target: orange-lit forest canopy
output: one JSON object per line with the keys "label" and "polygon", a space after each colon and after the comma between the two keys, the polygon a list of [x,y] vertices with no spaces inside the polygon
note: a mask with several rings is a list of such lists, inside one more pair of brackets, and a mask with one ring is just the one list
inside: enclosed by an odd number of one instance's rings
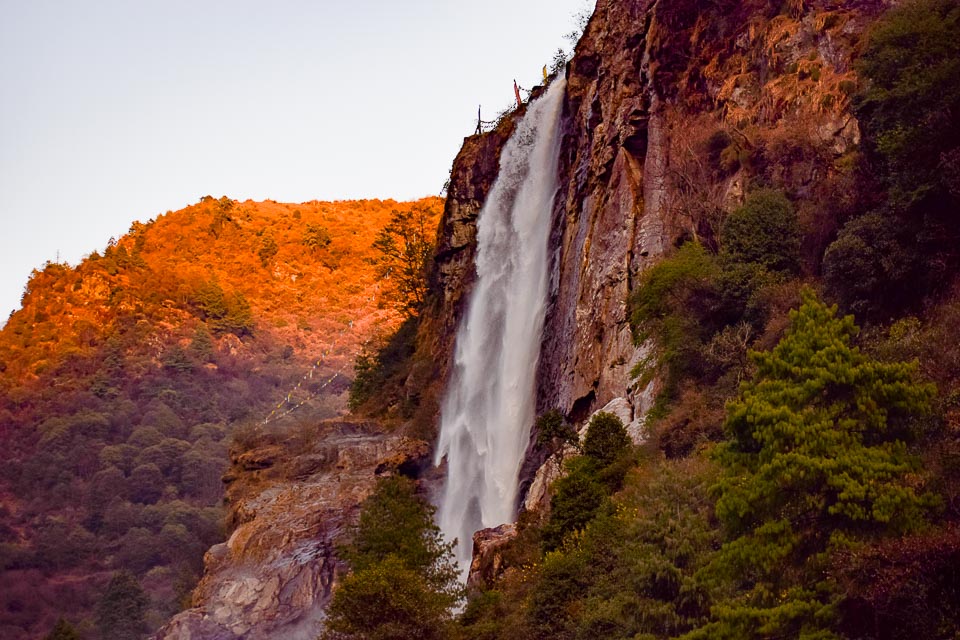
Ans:
{"label": "orange-lit forest canopy", "polygon": [[221,474],[226,467],[229,435],[237,426],[261,423],[294,389],[306,405],[289,419],[321,419],[344,409],[353,358],[367,339],[395,329],[401,318],[382,295],[393,283],[377,281],[375,239],[395,214],[416,207],[427,210],[434,230],[444,201],[433,197],[414,203],[375,200],[292,204],[242,202],[204,197],[198,204],[132,226],[130,232],[74,266],[50,263],[32,274],[19,309],[0,331],[0,444],[6,453],[0,481],[0,637],[12,640],[43,637],[61,615],[76,624],[88,620],[112,574],[119,569],[132,570],[149,597],[146,624],[152,627],[177,610],[200,572],[203,550],[220,539]]}
{"label": "orange-lit forest canopy", "polygon": [[[378,323],[391,322],[391,315],[376,308],[380,286],[371,263],[376,235],[388,223],[392,212],[409,210],[414,204],[375,200],[289,204],[243,202],[205,197],[197,204],[177,212],[169,212],[147,223],[134,223],[127,235],[73,267],[52,263],[34,272],[23,296],[23,308],[12,315],[0,336],[0,358],[8,382],[38,375],[57,362],[83,355],[111,333],[118,321],[150,322],[158,340],[202,320],[214,334],[234,333],[240,337],[256,329],[280,341],[288,340],[298,356],[311,358],[343,329],[348,329],[341,352],[350,354]],[[420,202],[438,217],[443,200],[430,197]]]}

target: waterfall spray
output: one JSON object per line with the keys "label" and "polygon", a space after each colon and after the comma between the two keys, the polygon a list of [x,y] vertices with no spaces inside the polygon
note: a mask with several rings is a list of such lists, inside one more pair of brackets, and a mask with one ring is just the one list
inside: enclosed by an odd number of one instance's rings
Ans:
{"label": "waterfall spray", "polygon": [[565,81],[561,78],[554,81],[544,96],[532,103],[501,154],[500,173],[478,217],[477,280],[457,336],[451,381],[442,408],[437,463],[447,458],[447,480],[439,511],[439,524],[448,540],[457,539],[456,557],[462,573],[468,571],[472,552],[472,536],[475,531],[514,520],[520,471],[535,416],[535,377],[546,305],[548,268],[548,243],[552,211],[558,187],[559,124]]}

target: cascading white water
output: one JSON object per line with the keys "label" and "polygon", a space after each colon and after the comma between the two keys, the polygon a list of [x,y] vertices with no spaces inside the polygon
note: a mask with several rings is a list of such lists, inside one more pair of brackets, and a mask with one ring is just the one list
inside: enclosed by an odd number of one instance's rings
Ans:
{"label": "cascading white water", "polygon": [[553,206],[558,187],[559,122],[565,83],[562,77],[553,82],[544,96],[532,103],[501,154],[500,172],[478,217],[477,280],[458,333],[451,381],[442,408],[437,464],[447,458],[447,480],[439,511],[439,525],[448,540],[457,539],[456,555],[462,574],[469,570],[473,532],[514,520],[520,471],[535,414],[535,378],[546,304],[548,269],[548,240]]}

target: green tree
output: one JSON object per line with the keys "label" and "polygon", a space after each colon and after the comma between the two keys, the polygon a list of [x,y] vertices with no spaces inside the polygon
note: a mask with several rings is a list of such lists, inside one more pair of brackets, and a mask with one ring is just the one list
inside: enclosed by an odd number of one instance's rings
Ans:
{"label": "green tree", "polygon": [[126,571],[114,574],[96,608],[96,624],[103,640],[141,640],[147,632],[145,615],[150,601],[134,576]]}
{"label": "green tree", "polygon": [[863,318],[875,318],[883,312],[903,307],[914,293],[919,254],[915,252],[901,220],[889,212],[864,215],[847,223],[840,232],[837,239],[826,250],[823,261],[823,275],[827,292],[832,298],[841,302],[844,308]]}
{"label": "green tree", "polygon": [[351,541],[339,550],[353,570],[340,584],[328,609],[326,640],[371,639],[446,638],[452,623],[451,609],[462,600],[462,591],[452,553],[452,544],[446,544],[433,520],[434,509],[416,495],[413,482],[403,477],[393,477],[379,480],[375,491],[362,505],[359,522]]}
{"label": "green tree", "polygon": [[377,276],[387,284],[383,296],[392,305],[406,314],[416,314],[425,302],[427,290],[427,270],[434,251],[434,230],[428,226],[434,215],[428,206],[416,205],[409,210],[393,212],[387,226],[379,232],[372,246],[380,255],[374,259]]}
{"label": "green tree", "polygon": [[718,448],[715,455],[725,471],[715,490],[718,496],[716,512],[731,537],[705,572],[718,585],[734,586],[735,594],[714,608],[714,621],[686,637],[743,639],[779,637],[834,638],[829,630],[834,614],[834,598],[822,572],[828,553],[869,535],[905,531],[921,522],[929,499],[917,491],[908,475],[917,471],[917,461],[907,452],[908,416],[926,410],[935,389],[915,381],[917,364],[876,362],[851,345],[858,331],[851,316],[840,318],[806,289],[800,310],[791,313],[791,327],[773,351],[750,354],[758,369],[753,380],[743,385],[740,397],[730,403],[725,427],[732,439]]}
{"label": "green tree", "polygon": [[237,292],[227,295],[217,282],[211,281],[201,285],[194,293],[193,301],[202,319],[204,319],[215,334],[233,333],[241,337],[252,333],[254,323],[251,307],[243,294]]}
{"label": "green tree", "polygon": [[541,546],[544,551],[552,551],[560,548],[568,534],[582,530],[597,514],[607,497],[607,491],[598,479],[595,467],[590,460],[581,456],[568,463],[569,470],[566,476],[556,481],[552,488],[553,493],[550,503],[550,515],[542,530]]}
{"label": "green tree", "polygon": [[875,149],[884,162],[883,172],[898,197],[907,201],[918,201],[938,192],[941,196],[952,187],[945,182],[957,176],[947,169],[960,149],[960,9],[955,0],[911,0],[893,9],[871,29],[858,69],[868,81],[868,86],[858,105],[858,115]]}
{"label": "green tree", "polygon": [[213,359],[214,351],[214,346],[211,334],[204,324],[200,323],[197,327],[189,348],[191,355],[203,363],[209,362]]}
{"label": "green tree", "polygon": [[332,239],[328,230],[323,226],[316,224],[307,224],[303,237],[303,244],[313,250],[321,249],[326,247],[331,244]]}
{"label": "green tree", "polygon": [[622,422],[615,414],[599,412],[592,417],[582,444],[583,455],[572,459],[568,464],[568,474],[553,484],[549,519],[543,526],[541,544],[542,550],[551,551],[560,548],[568,534],[583,530],[599,513],[610,495],[621,487],[625,474],[634,461],[632,442]]}
{"label": "green tree", "polygon": [[565,418],[559,410],[554,409],[546,412],[538,417],[535,424],[537,446],[544,450],[552,452],[558,464],[562,464],[565,449],[568,445],[579,448],[579,438],[575,429]]}
{"label": "green tree", "polygon": [[724,258],[740,264],[758,264],[772,271],[783,272],[798,272],[799,265],[801,233],[793,206],[781,191],[765,189],[750,194],[743,206],[732,213],[725,219],[721,232],[722,249],[721,254]]}
{"label": "green tree", "polygon": [[[700,352],[713,330],[713,323],[707,320],[713,316],[719,297],[717,282],[720,272],[716,259],[701,244],[692,242],[685,244],[673,255],[643,273],[628,302],[634,338],[638,344],[650,339],[655,340],[657,349],[656,359],[665,369],[663,380],[665,396],[673,395],[681,378],[699,373]],[[652,363],[643,361],[631,372],[635,377],[653,371],[647,367]],[[650,380],[642,380],[642,385]]]}
{"label": "green tree", "polygon": [[61,617],[49,634],[43,640],[81,640],[81,637],[75,627]]}
{"label": "green tree", "polygon": [[258,256],[263,267],[269,266],[270,262],[279,252],[279,247],[276,241],[273,237],[268,235],[263,238],[258,252]]}
{"label": "green tree", "polygon": [[583,443],[583,451],[584,455],[597,461],[604,466],[610,465],[614,462],[628,450],[632,443],[628,434],[620,418],[613,414],[605,412],[599,412],[593,416],[589,424]]}

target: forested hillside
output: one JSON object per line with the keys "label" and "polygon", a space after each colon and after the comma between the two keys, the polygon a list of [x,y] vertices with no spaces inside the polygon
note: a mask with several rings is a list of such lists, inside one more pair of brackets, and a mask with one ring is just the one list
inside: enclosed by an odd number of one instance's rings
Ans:
{"label": "forested hillside", "polygon": [[435,198],[413,203],[376,201],[288,204],[243,202],[205,197],[198,204],[132,226],[129,233],[74,266],[50,263],[32,273],[21,304],[0,333],[0,443],[5,451],[0,480],[0,638],[43,638],[61,616],[88,638],[140,637],[185,605],[201,571],[204,551],[225,536],[221,476],[227,467],[230,442],[253,430],[282,430],[299,421],[315,421],[344,411],[354,358],[364,345],[397,327],[406,301],[398,256],[388,249],[412,240],[431,244],[442,200]]}

